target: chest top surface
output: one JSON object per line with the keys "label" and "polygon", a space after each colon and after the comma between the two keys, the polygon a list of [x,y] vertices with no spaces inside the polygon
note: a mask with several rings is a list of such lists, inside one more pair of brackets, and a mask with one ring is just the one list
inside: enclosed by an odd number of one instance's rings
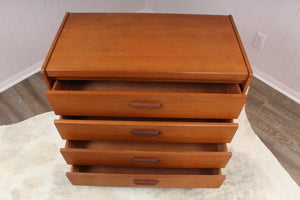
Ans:
{"label": "chest top surface", "polygon": [[82,78],[86,77],[95,78],[114,78],[118,79],[137,78],[145,79],[150,78],[174,80],[196,80],[245,81],[249,75],[249,67],[235,28],[231,16],[195,15],[171,14],[111,13],[71,13],[66,15],[64,22],[51,51],[45,67],[45,71],[49,77]]}

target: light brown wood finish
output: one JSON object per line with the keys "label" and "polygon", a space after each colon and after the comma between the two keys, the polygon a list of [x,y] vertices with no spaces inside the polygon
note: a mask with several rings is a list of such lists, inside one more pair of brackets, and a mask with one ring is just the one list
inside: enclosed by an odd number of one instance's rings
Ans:
{"label": "light brown wood finish", "polygon": [[44,62],[42,67],[41,69],[41,73],[48,88],[49,89],[51,89],[53,81],[53,78],[51,78],[47,75],[46,68],[51,57],[57,43],[60,37],[60,35],[68,18],[70,14],[68,11],[65,15],[63,20],[56,35],[47,55]]}
{"label": "light brown wood finish", "polygon": [[[238,127],[238,123],[228,122],[212,122],[203,120],[203,122],[187,122],[165,121],[138,121],[130,120],[132,121],[118,120],[98,120],[74,119],[62,118],[64,119],[55,120],[55,124],[62,138],[69,140],[90,140],[113,141],[151,142],[193,143],[225,143],[230,142],[234,134]],[[153,130],[159,131],[159,134],[149,135],[145,134],[135,135],[131,132],[135,130],[136,131],[145,132]]]}
{"label": "light brown wood finish", "polygon": [[60,38],[56,45],[51,58],[45,70],[50,77],[95,77],[99,79],[104,78],[148,78],[181,80],[216,81],[245,81],[248,76],[247,68],[229,16],[195,15],[162,14],[104,13],[71,13],[66,22]]}
{"label": "light brown wood finish", "polygon": [[[213,84],[213,88],[210,84],[198,84],[200,93],[174,92],[174,87],[167,84],[162,86],[166,88],[157,90],[169,91],[171,92],[149,92],[127,91],[119,87],[114,87],[107,89],[101,89],[102,84],[97,84],[97,80],[92,86],[83,82],[83,86],[70,90],[64,90],[64,85],[60,81],[56,81],[53,86],[53,90],[46,92],[49,101],[55,113],[59,115],[90,116],[147,117],[170,118],[212,118],[227,119],[238,118],[240,112],[248,96],[242,94],[237,84]],[[132,106],[132,103],[139,104],[147,104],[145,109]],[[162,104],[159,107],[149,108],[148,104]],[[130,89],[134,88],[138,88],[138,83],[132,83]],[[67,84],[70,82],[62,82]]]}
{"label": "light brown wood finish", "polygon": [[244,60],[248,71],[249,76],[248,76],[247,80],[243,81],[242,86],[242,90],[243,94],[245,94],[248,88],[253,77],[253,72],[245,50],[242,42],[238,32],[237,28],[233,19],[232,15],[229,15],[230,21],[231,19],[232,26],[236,35],[236,37],[239,43],[240,49],[243,55]]}
{"label": "light brown wood finish", "polygon": [[[298,144],[300,140],[295,131],[300,129],[300,105],[286,97],[262,82],[255,78],[253,78],[248,95],[249,95],[246,105],[246,111],[250,123],[255,132],[296,182],[300,185],[300,177],[299,173],[300,165],[300,156]],[[47,88],[40,74],[38,73],[28,78],[0,94],[1,98],[0,111],[6,115],[1,115],[0,120],[0,125],[10,125],[8,124],[16,123],[29,118],[32,116],[52,110],[44,94]],[[31,111],[27,109],[22,109],[25,107],[31,108],[34,107]]]}
{"label": "light brown wood finish", "polygon": [[[47,94],[48,99],[55,113],[59,115],[66,115],[83,116],[87,115],[92,116],[113,116],[136,117],[180,118],[218,118],[223,119],[238,118],[241,110],[247,98],[245,95],[241,95],[233,94],[229,95],[215,94],[206,94],[184,93],[180,94],[174,93],[145,93],[123,92],[116,93],[112,92],[101,92],[55,91],[48,91]],[[153,103],[160,103],[164,105],[156,109],[138,109],[130,106],[130,102]]]}
{"label": "light brown wood finish", "polygon": [[[180,183],[169,183],[173,181],[181,181],[189,184],[180,187],[194,187],[206,186],[203,181],[210,175],[209,187],[219,186],[224,179],[219,172],[212,174],[204,174],[207,170],[199,172],[200,183],[195,184],[193,174],[185,174],[186,170],[181,174],[156,174],[149,168],[223,168],[231,156],[223,142],[230,141],[237,127],[231,120],[237,118],[247,98],[245,92],[251,79],[252,72],[232,18],[231,16],[160,14],[98,13],[71,13],[63,23],[59,38],[51,52],[51,57],[43,69],[45,74],[54,81],[51,90],[47,92],[47,96],[56,114],[63,115],[63,119],[55,120],[63,138],[71,139],[61,151],[67,162],[74,165],[92,165],[86,168],[79,167],[77,171],[69,173],[74,179],[70,179],[75,184],[123,186],[140,186],[150,185],[156,187],[178,187]],[[103,171],[103,166],[149,167],[148,174],[145,170],[143,176],[131,180],[131,168],[127,173],[113,169]],[[147,175],[151,179],[144,179]],[[88,178],[88,173],[92,178]]]}
{"label": "light brown wood finish", "polygon": [[226,176],[222,174],[220,169],[168,169],[146,168],[136,168],[116,167],[94,166],[90,167],[76,166],[72,166],[71,172],[67,172],[67,176],[71,182],[75,185],[111,186],[132,187],[149,187],[172,188],[196,188],[200,187],[205,188],[215,188],[219,187],[223,182]]}
{"label": "light brown wood finish", "polygon": [[184,93],[209,93],[232,94],[240,94],[241,90],[238,84],[228,83],[195,83],[177,82],[165,82],[127,81],[112,81],[108,80],[104,81],[98,80],[97,81],[93,80],[66,80],[64,81],[58,80],[55,84],[52,90],[61,91],[101,91],[134,92],[161,92]]}
{"label": "light brown wood finish", "polygon": [[231,156],[231,152],[227,151],[226,144],[201,144],[161,143],[148,143],[140,142],[136,143],[130,142],[111,142],[81,141],[68,141],[65,148],[62,148],[61,151],[67,163],[75,165],[94,165],[117,166],[139,167],[174,168],[224,168]]}

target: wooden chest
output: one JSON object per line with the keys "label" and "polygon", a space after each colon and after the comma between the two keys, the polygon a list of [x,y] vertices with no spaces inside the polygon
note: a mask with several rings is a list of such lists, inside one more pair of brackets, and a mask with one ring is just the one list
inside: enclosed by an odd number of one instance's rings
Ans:
{"label": "wooden chest", "polygon": [[61,136],[67,142],[61,152],[68,164],[72,165],[71,171],[66,173],[73,185],[189,188],[200,187],[220,187],[225,178],[221,171],[226,165],[231,156],[226,146],[232,139],[239,125],[233,122],[239,115],[247,99],[246,91],[252,77],[252,72],[236,28],[232,16],[165,14],[95,13],[66,13],[65,17],[46,58],[41,72],[49,89],[47,96],[55,113],[62,116],[54,122]]}

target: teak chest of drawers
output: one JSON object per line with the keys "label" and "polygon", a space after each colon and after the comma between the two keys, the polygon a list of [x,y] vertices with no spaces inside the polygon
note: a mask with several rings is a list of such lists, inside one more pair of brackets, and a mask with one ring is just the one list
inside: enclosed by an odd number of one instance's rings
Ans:
{"label": "teak chest of drawers", "polygon": [[85,13],[67,13],[46,58],[41,72],[49,89],[47,96],[52,107],[56,114],[62,116],[54,122],[61,136],[67,142],[61,152],[68,164],[73,165],[67,175],[73,185],[149,187],[174,187],[182,188],[205,187],[220,187],[225,178],[221,171],[226,165],[231,156],[227,149],[226,143],[230,143],[239,125],[232,120],[238,117],[247,97],[245,93],[252,77],[252,72],[232,17],[228,16],[196,15],[165,14]]}

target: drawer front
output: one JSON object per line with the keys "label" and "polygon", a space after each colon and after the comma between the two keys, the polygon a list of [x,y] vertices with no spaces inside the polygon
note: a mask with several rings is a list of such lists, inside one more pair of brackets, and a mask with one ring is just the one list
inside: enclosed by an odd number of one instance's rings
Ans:
{"label": "drawer front", "polygon": [[192,173],[183,173],[187,170],[177,170],[179,174],[169,174],[165,172],[156,173],[155,170],[150,169],[149,172],[145,170],[145,173],[139,174],[136,173],[137,169],[127,170],[126,174],[122,173],[118,173],[118,170],[112,168],[115,172],[100,171],[96,172],[80,171],[74,171],[74,166],[71,172],[67,172],[67,176],[73,185],[103,186],[109,186],[132,187],[146,187],[169,188],[218,188],[222,184],[225,179],[225,175],[221,174],[220,169],[214,169],[219,171],[219,173],[210,174]]}
{"label": "drawer front", "polygon": [[[149,149],[141,149],[141,145],[148,145],[146,144],[129,144],[131,148],[119,148],[115,146],[123,144],[117,144],[111,147],[107,147],[107,145],[104,141],[105,148],[100,147],[98,148],[87,148],[85,144],[80,147],[66,147],[61,149],[61,152],[68,164],[77,165],[93,165],[116,166],[139,167],[169,168],[224,168],[231,157],[231,152],[228,152],[226,147],[224,150],[202,150],[200,146],[202,144],[197,144],[200,148],[198,151],[196,146],[195,149],[186,149],[186,146],[179,144],[176,145],[172,144],[155,144],[152,149],[150,146]],[[175,150],[177,146],[178,150]]]}
{"label": "drawer front", "polygon": [[208,94],[186,93],[169,93],[123,92],[108,92],[94,91],[90,92],[84,91],[47,91],[47,97],[55,113],[59,115],[80,116],[108,116],[131,117],[179,118],[204,118],[227,119],[238,118],[241,110],[248,96],[241,94]]}
{"label": "drawer front", "polygon": [[238,127],[238,123],[226,122],[189,122],[155,121],[124,121],[120,120],[116,121],[110,120],[91,120],[69,119],[63,118],[55,121],[55,124],[62,138],[69,140],[88,140],[111,141],[121,141],[144,142],[161,142],[184,143],[229,143],[234,135]]}

